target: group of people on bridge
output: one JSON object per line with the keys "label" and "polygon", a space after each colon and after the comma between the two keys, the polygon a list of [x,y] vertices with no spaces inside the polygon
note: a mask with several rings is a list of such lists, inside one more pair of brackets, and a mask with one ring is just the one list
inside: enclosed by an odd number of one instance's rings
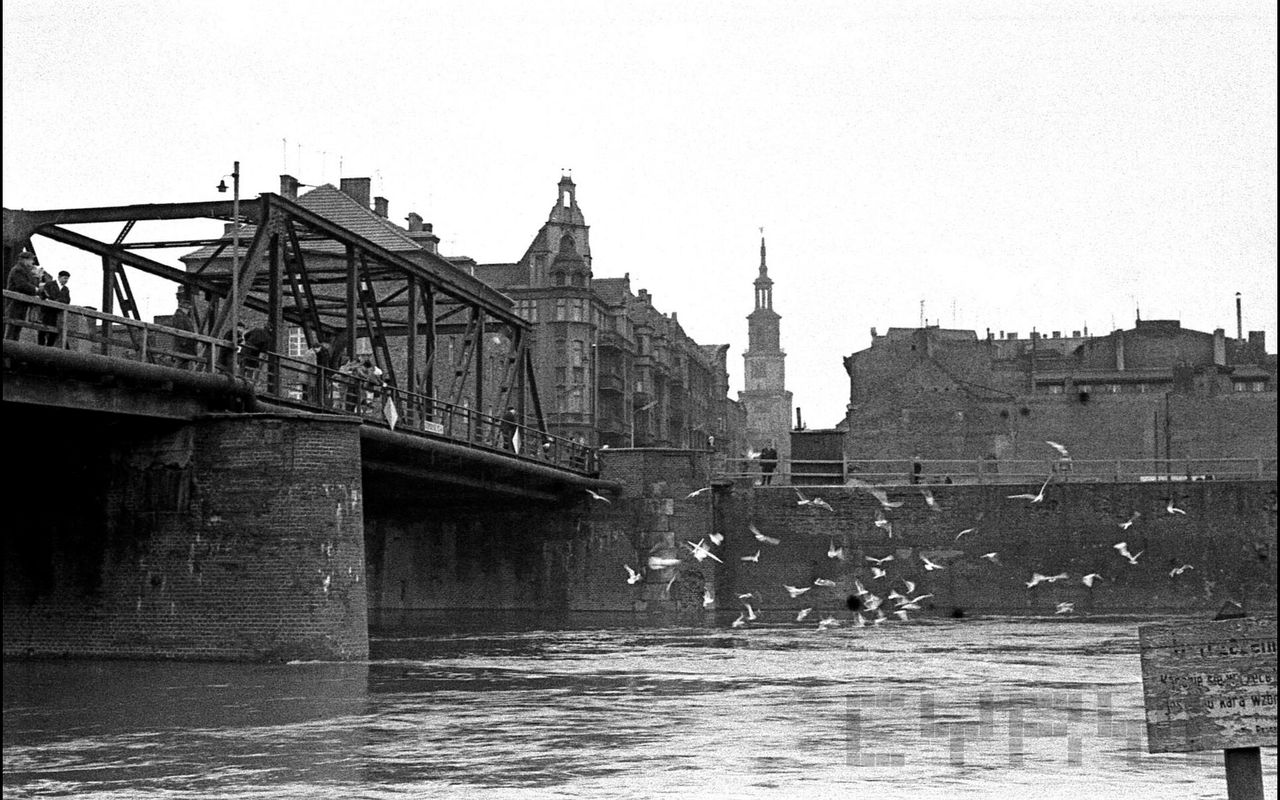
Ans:
{"label": "group of people on bridge", "polygon": [[[17,262],[9,271],[5,287],[7,291],[63,304],[70,304],[70,291],[67,285],[71,273],[61,270],[56,277],[41,268],[34,253],[24,249],[19,255]],[[42,345],[53,346],[58,344],[62,310],[15,299],[6,299],[5,318],[5,340],[20,341],[22,329],[32,323],[38,324],[37,342]]]}

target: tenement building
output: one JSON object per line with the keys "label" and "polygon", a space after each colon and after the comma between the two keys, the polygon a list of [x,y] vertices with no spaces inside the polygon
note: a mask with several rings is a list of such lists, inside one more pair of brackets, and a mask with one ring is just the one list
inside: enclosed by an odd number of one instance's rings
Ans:
{"label": "tenement building", "polygon": [[746,445],[755,452],[772,443],[784,463],[790,457],[790,439],[788,435],[792,411],[792,393],[785,388],[785,353],[780,346],[780,316],[773,308],[773,282],[768,276],[765,238],[761,236],[759,273],[754,282],[754,309],[748,316],[748,348],[744,353],[744,391],[739,392],[739,401],[746,411]]}
{"label": "tenement building", "polygon": [[547,219],[517,263],[474,264],[474,275],[515,300],[517,312],[534,325],[533,349],[536,377],[550,432],[571,437],[580,436],[590,444],[613,447],[671,447],[735,451],[742,426],[740,406],[728,398],[727,345],[700,345],[685,334],[675,313],[660,313],[646,289],[633,294],[629,277],[600,279],[593,276],[589,230],[577,201],[575,184],[567,175],[559,180],[557,198]]}
{"label": "tenement building", "polygon": [[1099,336],[1031,333],[1030,337],[938,328],[892,328],[880,335],[873,327],[871,347],[844,358],[851,393],[845,421],[845,455],[851,459],[981,459],[988,462],[1045,458],[1047,439],[1067,446],[1074,459],[1275,459],[1277,446],[1276,355],[1266,353],[1263,331],[1229,338],[1221,328],[1210,334],[1183,328],[1177,320],[1138,320],[1133,328]]}

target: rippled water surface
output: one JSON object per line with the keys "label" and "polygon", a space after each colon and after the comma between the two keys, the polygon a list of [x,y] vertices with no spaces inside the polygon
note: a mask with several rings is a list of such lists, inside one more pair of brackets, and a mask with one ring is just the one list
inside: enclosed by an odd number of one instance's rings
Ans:
{"label": "rippled water surface", "polygon": [[[706,628],[451,631],[425,628],[388,631],[375,638],[370,662],[267,665],[112,662],[6,662],[3,683],[3,796],[110,798],[670,797],[1013,798],[1041,797],[1226,797],[1221,754],[1148,755],[1144,727],[1136,622],[987,619],[824,630],[808,624],[734,629]],[[1262,750],[1267,797],[1275,798],[1276,750]]]}

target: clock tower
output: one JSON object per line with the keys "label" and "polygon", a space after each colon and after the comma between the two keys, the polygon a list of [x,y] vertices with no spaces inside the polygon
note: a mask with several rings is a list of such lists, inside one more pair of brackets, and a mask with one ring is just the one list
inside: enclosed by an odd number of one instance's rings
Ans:
{"label": "clock tower", "polygon": [[759,272],[754,282],[754,310],[747,316],[749,339],[748,348],[744,354],[744,375],[745,391],[739,392],[739,400],[745,408],[747,420],[747,445],[755,452],[771,442],[782,459],[787,459],[790,449],[789,431],[792,411],[792,393],[785,389],[785,353],[780,347],[780,316],[773,310],[772,281],[768,275],[765,240],[762,231]]}

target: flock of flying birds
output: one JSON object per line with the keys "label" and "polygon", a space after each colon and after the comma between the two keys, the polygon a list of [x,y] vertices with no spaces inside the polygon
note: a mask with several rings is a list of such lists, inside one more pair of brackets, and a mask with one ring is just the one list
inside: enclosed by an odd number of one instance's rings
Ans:
{"label": "flock of flying birds", "polygon": [[[882,597],[866,588],[859,579],[853,578],[854,594],[858,599],[853,627],[878,626],[893,619],[909,621],[909,612],[921,610],[920,602],[934,596],[930,593],[915,595],[916,583],[904,578],[892,579],[883,565],[896,559],[890,554],[879,558],[864,556],[870,564],[871,580],[887,580],[888,592]],[[901,507],[904,501],[891,500],[884,489],[856,478],[849,478],[846,487],[867,492],[880,503],[873,524],[889,538],[893,539],[893,525],[884,512]],[[713,533],[697,542],[687,541],[682,545],[698,563],[708,559],[724,563],[710,548],[723,544],[723,534]],[[737,595],[745,610],[731,623],[734,628],[760,619],[760,613],[751,605],[759,596],[755,591]],[[838,587],[837,581],[817,577],[810,586],[799,587],[785,584],[781,587],[793,600],[815,589]],[[1067,571],[1051,575],[1034,572],[1025,583],[1027,588],[1071,579]],[[1037,493],[1008,494],[1009,500],[1025,500],[1032,504],[1042,502],[1054,475],[1052,471]],[[797,506],[835,511],[831,505],[819,497],[807,497],[795,488]],[[647,569],[654,570],[678,567],[685,559],[653,555],[648,560]],[[1144,551],[1131,552],[1126,541],[1119,541],[1112,546],[1130,566],[1137,566]],[[781,540],[763,533],[754,524],[748,523],[750,532],[760,545],[777,546]],[[941,507],[927,486],[916,486],[929,509],[941,512]],[[947,566],[936,563],[922,553],[917,555],[926,572],[944,570]],[[644,569],[637,570],[624,563],[628,585],[643,580]],[[831,539],[827,557],[839,561],[846,561],[844,550]],[[1128,519],[1117,524],[1121,531],[1128,531],[1143,516],[1135,510]],[[817,622],[818,631],[842,624],[836,617],[828,616]],[[1090,589],[1103,575],[1095,572],[1081,576],[1080,581]],[[1062,615],[1074,614],[1074,602],[1059,602],[1055,614]],[[1171,579],[1194,569],[1193,565],[1185,563],[1169,571]],[[1071,460],[1067,448],[1055,442],[1047,441],[1060,454],[1062,462]],[[1166,514],[1185,515],[1185,510],[1176,507],[1171,497],[1166,504]],[[740,561],[758,563],[764,548],[758,548],[754,554],[741,556]],[[715,606],[715,598],[708,587],[704,590],[703,608]],[[795,622],[803,622],[811,613],[814,607],[805,607],[796,614]],[[997,565],[1001,564],[998,552],[989,552],[979,556]],[[685,499],[692,499],[709,492],[712,487],[703,487],[688,494]],[[955,542],[977,530],[975,526],[958,531]],[[609,503],[609,499],[588,489],[588,493],[596,500]],[[679,574],[676,570],[663,593],[667,595]],[[893,603],[891,614],[885,614],[886,603]]]}

